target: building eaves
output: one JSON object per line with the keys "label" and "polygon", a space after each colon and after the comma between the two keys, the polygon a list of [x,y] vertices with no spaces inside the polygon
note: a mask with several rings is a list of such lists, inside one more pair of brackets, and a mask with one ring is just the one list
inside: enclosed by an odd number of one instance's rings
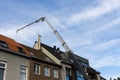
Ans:
{"label": "building eaves", "polygon": [[50,58],[44,54],[41,50],[37,50],[28,46],[21,44],[23,46],[30,52],[31,56],[32,59],[35,60],[47,63],[48,64],[57,65],[58,66],[62,66],[55,63],[55,62],[50,59],[46,59],[46,58]]}
{"label": "building eaves", "polygon": [[91,73],[96,74],[100,74],[100,72],[96,71],[96,70],[89,66],[90,67],[87,67],[88,72]]}
{"label": "building eaves", "polygon": [[[58,51],[52,47],[49,46],[42,43],[41,45],[45,48],[52,54],[57,58],[63,62],[70,63],[67,53],[59,50],[60,51]],[[89,61],[86,59],[75,54],[74,53],[75,56],[78,60],[86,63],[89,64]]]}
{"label": "building eaves", "polygon": [[82,57],[75,54],[74,54],[76,58],[80,61],[85,62],[83,63],[89,64],[89,63],[88,59],[86,59]]}
{"label": "building eaves", "polygon": [[62,66],[51,61],[40,58],[39,58],[35,56],[31,56],[31,59],[36,61],[40,61],[40,62],[52,65],[60,67]]}
{"label": "building eaves", "polygon": [[101,79],[99,80],[108,80],[104,78],[105,77],[100,76]]}
{"label": "building eaves", "polygon": [[20,56],[25,58],[29,58],[29,60],[31,56],[29,56],[25,54],[11,50],[7,48],[0,47],[0,50],[8,53],[8,54]]}
{"label": "building eaves", "polygon": [[1,47],[5,47],[8,48],[8,49],[19,53],[20,52],[25,53],[23,54],[29,55],[29,54],[25,48],[14,40],[8,37],[4,36],[0,34],[0,45]]}
{"label": "building eaves", "polygon": [[60,60],[62,60],[62,58],[61,54],[65,53],[61,51],[58,51],[52,47],[49,46],[42,43],[41,46],[48,50],[50,53]]}

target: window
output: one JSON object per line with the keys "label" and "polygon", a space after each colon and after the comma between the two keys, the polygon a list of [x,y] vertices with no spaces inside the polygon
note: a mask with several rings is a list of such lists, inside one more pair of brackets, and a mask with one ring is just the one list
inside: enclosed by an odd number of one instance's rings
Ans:
{"label": "window", "polygon": [[88,65],[87,64],[83,62],[79,62],[79,65],[80,63],[83,67],[87,67]]}
{"label": "window", "polygon": [[40,65],[36,64],[34,64],[34,74],[40,75]]}
{"label": "window", "polygon": [[6,63],[5,62],[1,62],[0,60],[0,80],[4,80],[4,76],[6,65]]}
{"label": "window", "polygon": [[66,80],[71,80],[72,73],[71,69],[67,68],[66,69]]}
{"label": "window", "polygon": [[76,72],[77,80],[84,80],[84,79],[83,75],[79,73],[80,72],[76,70]]}
{"label": "window", "polygon": [[48,67],[44,67],[44,76],[50,77],[50,68]]}
{"label": "window", "polygon": [[68,76],[72,76],[72,72],[71,69],[67,68],[66,69],[66,75]]}
{"label": "window", "polygon": [[21,66],[20,71],[20,80],[26,80],[27,78],[27,68],[23,66]]}
{"label": "window", "polygon": [[0,46],[6,48],[8,47],[7,43],[3,41],[0,41]]}
{"label": "window", "polygon": [[18,47],[19,52],[24,53],[25,53],[24,49],[20,47]]}
{"label": "window", "polygon": [[53,69],[53,76],[54,78],[58,78],[58,70],[57,69]]}
{"label": "window", "polygon": [[80,72],[76,70],[76,75],[80,77],[83,77],[83,75],[79,73]]}

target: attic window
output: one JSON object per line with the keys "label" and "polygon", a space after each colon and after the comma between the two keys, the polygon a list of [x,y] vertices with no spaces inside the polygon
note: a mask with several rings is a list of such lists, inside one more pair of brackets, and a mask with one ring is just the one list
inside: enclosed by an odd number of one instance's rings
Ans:
{"label": "attic window", "polygon": [[8,47],[7,43],[3,41],[0,41],[0,46],[6,48]]}
{"label": "attic window", "polygon": [[18,47],[19,52],[24,53],[25,53],[24,49],[20,47]]}

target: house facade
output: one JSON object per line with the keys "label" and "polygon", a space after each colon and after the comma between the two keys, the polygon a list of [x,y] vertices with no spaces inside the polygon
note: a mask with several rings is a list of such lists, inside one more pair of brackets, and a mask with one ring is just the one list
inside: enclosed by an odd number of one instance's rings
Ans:
{"label": "house facade", "polygon": [[[35,44],[33,48],[16,42],[15,40],[9,38],[2,35],[0,35],[0,80],[85,80],[83,75],[79,73],[75,68],[74,70],[74,66],[69,59],[69,56],[64,52],[63,52],[58,48],[55,47],[57,46],[51,47],[40,42],[40,38],[38,38],[38,40]],[[89,65],[89,61],[86,59],[74,54],[79,63],[83,68],[87,76],[89,76],[89,80],[102,80],[104,79],[100,76],[100,72],[99,72],[95,70],[91,67]]]}
{"label": "house facade", "polygon": [[[29,59],[28,52],[20,45],[13,40],[9,38],[2,35],[0,35],[0,80],[29,80]],[[25,52],[22,52],[23,51]]]}
{"label": "house facade", "polygon": [[[37,50],[22,44],[18,43],[12,39],[9,38],[2,35],[0,35],[0,80],[61,80],[61,73],[60,75],[61,65],[57,63],[59,62],[57,61],[55,61],[48,57],[48,53],[47,55],[42,52],[41,50]],[[53,57],[52,55],[51,57]]]}
{"label": "house facade", "polygon": [[[39,47],[46,49],[46,51],[47,51],[52,55],[57,58],[59,62],[60,62],[62,67],[61,70],[61,74],[62,80],[84,80],[84,76],[81,74],[75,69],[74,68],[72,64],[69,59],[67,54],[59,50],[61,49],[57,48],[55,47],[57,46],[51,47],[40,42],[40,39],[37,39],[39,40],[35,42],[34,47],[34,48],[39,50],[40,48]],[[84,71],[89,78],[91,80],[100,80],[101,79],[100,76],[100,72],[96,71],[96,70],[89,66],[89,61],[86,59],[81,57],[74,54],[79,63],[84,69]]]}
{"label": "house facade", "polygon": [[52,59],[47,56],[49,55],[44,54],[41,50],[37,50],[29,47],[27,46],[23,46],[31,53],[32,57],[31,55],[30,66],[30,72],[29,76],[30,74],[29,78],[31,78],[28,80],[61,80],[61,73],[60,75],[61,66],[62,65],[58,64],[52,60]]}

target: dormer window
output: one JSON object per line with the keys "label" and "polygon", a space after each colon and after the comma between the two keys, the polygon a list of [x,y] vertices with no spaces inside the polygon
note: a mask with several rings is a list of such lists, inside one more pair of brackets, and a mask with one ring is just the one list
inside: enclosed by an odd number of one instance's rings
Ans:
{"label": "dormer window", "polygon": [[20,47],[18,47],[19,52],[24,53],[25,53],[24,49]]}
{"label": "dormer window", "polygon": [[0,41],[0,46],[6,48],[8,47],[7,43],[3,41]]}

